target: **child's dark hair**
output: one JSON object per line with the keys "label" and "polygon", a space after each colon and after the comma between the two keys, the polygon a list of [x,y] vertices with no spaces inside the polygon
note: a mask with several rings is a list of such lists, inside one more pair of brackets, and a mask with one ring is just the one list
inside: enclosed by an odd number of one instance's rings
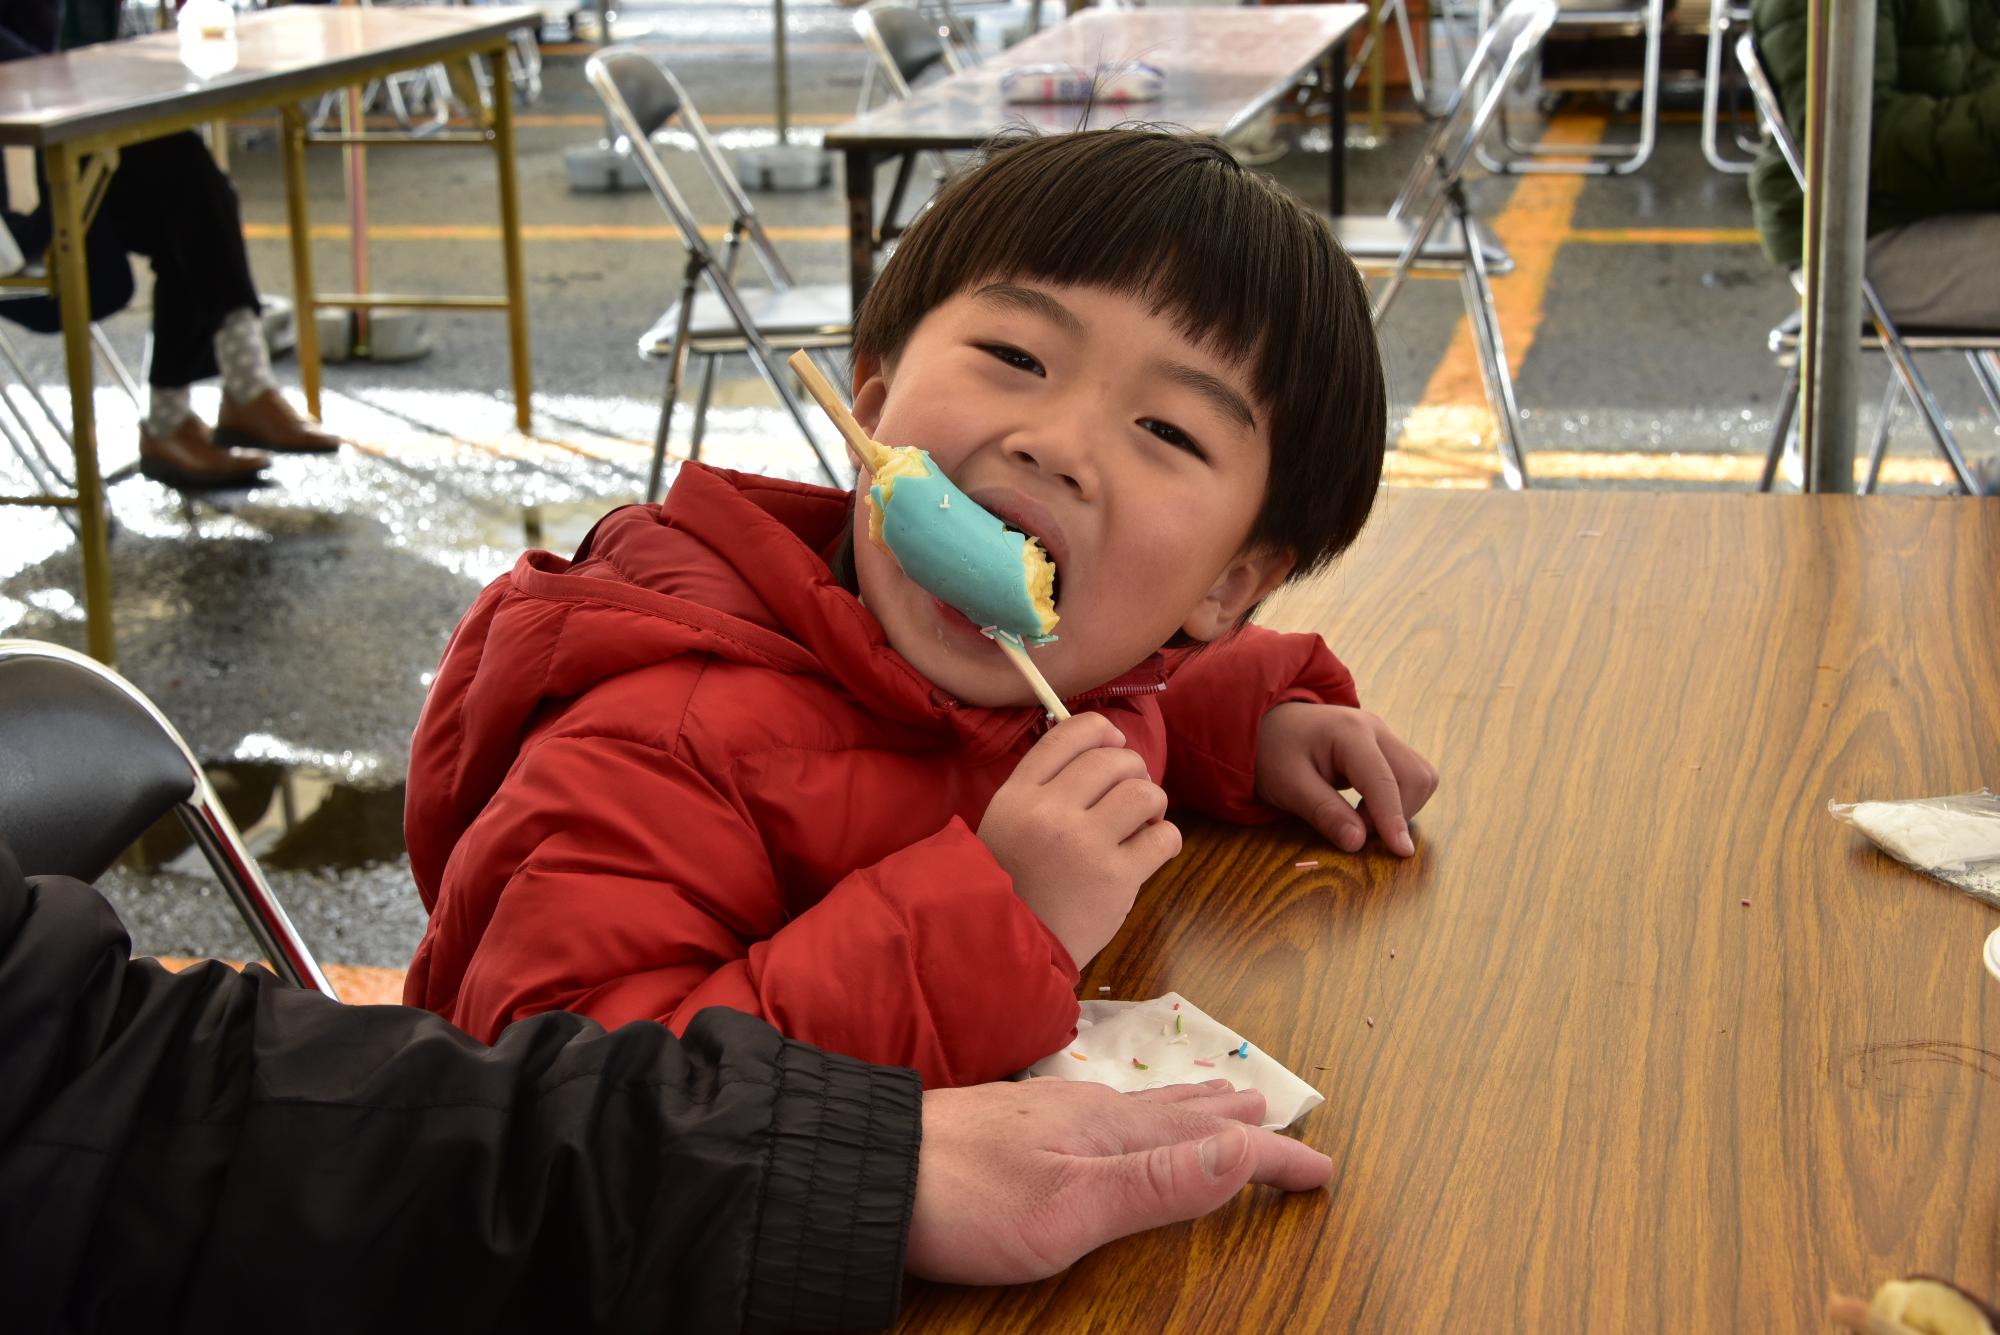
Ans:
{"label": "child's dark hair", "polygon": [[1249,541],[1295,554],[1297,575],[1321,566],[1353,542],[1366,520],[1379,484],[1386,436],[1386,394],[1365,286],[1324,220],[1266,179],[1238,164],[1218,139],[1146,129],[1115,129],[997,141],[981,166],[950,181],[910,229],[863,303],[854,327],[854,353],[880,364],[892,360],[930,310],[990,279],[1037,279],[1146,297],[1191,340],[1251,368],[1252,387],[1270,422],[1271,464],[1266,496]]}

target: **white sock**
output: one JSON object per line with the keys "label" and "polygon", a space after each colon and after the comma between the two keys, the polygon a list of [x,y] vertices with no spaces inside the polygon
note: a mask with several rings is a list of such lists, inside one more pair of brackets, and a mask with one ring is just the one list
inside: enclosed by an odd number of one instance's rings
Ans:
{"label": "white sock", "polygon": [[246,306],[231,312],[224,320],[213,341],[223,380],[224,392],[236,403],[248,403],[267,391],[277,387],[258,312]]}
{"label": "white sock", "polygon": [[190,391],[188,387],[164,387],[155,385],[150,387],[148,410],[144,423],[145,432],[155,438],[163,438],[176,430],[192,416]]}

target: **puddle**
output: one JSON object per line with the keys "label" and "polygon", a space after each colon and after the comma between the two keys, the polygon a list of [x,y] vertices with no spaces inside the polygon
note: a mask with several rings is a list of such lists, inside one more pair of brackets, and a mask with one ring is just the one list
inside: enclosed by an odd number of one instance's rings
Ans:
{"label": "puddle", "polygon": [[[397,861],[405,855],[402,825],[405,786],[362,787],[325,772],[266,762],[237,762],[205,766],[213,788],[260,866],[269,871],[350,869]],[[146,833],[133,850],[132,858],[143,870],[205,871],[206,864],[175,816],[169,816]]]}

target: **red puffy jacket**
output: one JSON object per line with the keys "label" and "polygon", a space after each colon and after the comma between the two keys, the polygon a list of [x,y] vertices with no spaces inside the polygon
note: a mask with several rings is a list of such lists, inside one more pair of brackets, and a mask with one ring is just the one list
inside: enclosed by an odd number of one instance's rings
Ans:
{"label": "red puffy jacket", "polygon": [[[488,1042],[516,1018],[561,1008],[608,1025],[656,1018],[679,1032],[701,1008],[720,1004],[763,1017],[789,1037],[873,1062],[914,1067],[931,1087],[998,1079],[1059,1048],[1075,1032],[1077,969],[973,832],[988,801],[1041,730],[1038,708],[967,708],[936,689],[888,645],[878,624],[821,559],[841,541],[852,499],[846,492],[686,465],[664,505],[623,507],[600,521],[571,561],[531,552],[484,591],[453,634],[417,726],[409,772],[405,828],[414,872],[431,917],[404,995]],[[1351,677],[1318,639],[1250,629],[1194,656],[1161,656],[1074,702],[1109,714],[1177,802],[1238,822],[1272,817],[1253,795],[1256,723],[1275,702],[1298,699],[1355,704]]]}

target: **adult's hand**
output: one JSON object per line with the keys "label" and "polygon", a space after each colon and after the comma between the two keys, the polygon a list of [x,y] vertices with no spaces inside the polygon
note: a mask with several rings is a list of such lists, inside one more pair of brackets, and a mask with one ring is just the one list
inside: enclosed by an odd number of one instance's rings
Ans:
{"label": "adult's hand", "polygon": [[967,1284],[1017,1284],[1057,1273],[1105,1242],[1153,1227],[1194,1218],[1217,1208],[1252,1180],[1293,1192],[1321,1187],[1331,1175],[1331,1160],[1297,1141],[1258,1128],[1266,1108],[1260,1092],[1232,1090],[1224,1080],[1124,1094],[1085,1081],[1039,1080],[925,1092],[919,1174],[906,1266],[920,1277]]}

